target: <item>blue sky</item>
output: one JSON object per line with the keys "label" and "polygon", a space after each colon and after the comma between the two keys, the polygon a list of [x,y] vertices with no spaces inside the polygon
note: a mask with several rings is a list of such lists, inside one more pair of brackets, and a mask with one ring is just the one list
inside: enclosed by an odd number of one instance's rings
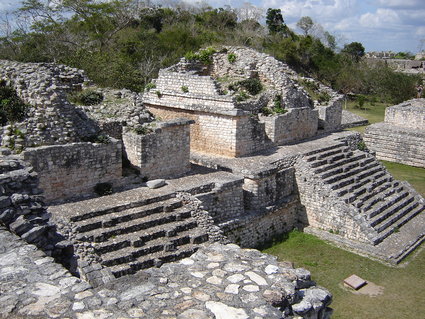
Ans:
{"label": "blue sky", "polygon": [[[254,0],[250,1],[238,0],[184,0],[193,4],[206,2],[212,6],[216,7],[228,5],[232,7],[241,7],[246,1],[266,11],[269,8],[280,8],[286,23],[295,30],[297,21],[303,16],[309,16],[326,30],[335,35],[340,45],[356,41],[361,42],[365,47],[367,51],[408,51],[415,53],[421,49],[425,50],[425,43],[421,46],[421,39],[425,39],[425,0]],[[0,10],[10,10],[19,6],[19,0],[0,0]]]}

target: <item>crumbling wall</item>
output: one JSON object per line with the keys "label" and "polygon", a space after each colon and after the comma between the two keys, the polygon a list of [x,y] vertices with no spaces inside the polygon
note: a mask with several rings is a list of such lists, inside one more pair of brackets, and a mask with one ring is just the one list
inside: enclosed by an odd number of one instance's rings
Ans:
{"label": "crumbling wall", "polygon": [[[86,115],[67,100],[67,94],[74,90],[80,90],[86,78],[83,71],[65,66],[48,63],[22,63],[10,61],[0,60],[0,79],[12,86],[23,101],[31,106],[28,111],[27,118],[22,122],[3,128],[2,145],[6,147],[13,147],[17,149],[41,145],[61,144],[79,141],[84,137],[93,135],[98,132],[98,127],[94,122],[88,119]],[[22,134],[17,144],[17,139],[13,138],[13,133],[18,129]]]}
{"label": "crumbling wall", "polygon": [[28,243],[33,244],[44,251],[47,255],[55,257],[60,261],[65,261],[60,258],[68,254],[72,254],[72,249],[69,242],[64,241],[62,236],[56,232],[56,227],[50,220],[50,216],[46,210],[43,199],[42,192],[39,187],[38,178],[37,173],[25,162],[15,156],[6,156],[1,148],[0,150],[0,187],[1,191],[0,200],[0,225],[5,225],[9,231],[20,237]]}
{"label": "crumbling wall", "polygon": [[86,194],[93,194],[93,187],[98,183],[103,183],[107,182],[111,183],[122,176],[122,146],[120,141],[111,139],[109,143],[104,144],[92,143],[73,143],[65,145],[46,146],[35,148],[30,148],[21,153],[24,160],[30,163],[39,176],[40,184],[40,188],[44,190],[44,195],[47,201],[63,199]]}
{"label": "crumbling wall", "polygon": [[132,165],[140,170],[141,175],[150,178],[163,178],[180,176],[186,174],[190,169],[190,125],[194,121],[183,119],[167,122],[155,123],[154,131],[144,135],[140,135],[130,131],[123,134],[123,146],[128,159]]}

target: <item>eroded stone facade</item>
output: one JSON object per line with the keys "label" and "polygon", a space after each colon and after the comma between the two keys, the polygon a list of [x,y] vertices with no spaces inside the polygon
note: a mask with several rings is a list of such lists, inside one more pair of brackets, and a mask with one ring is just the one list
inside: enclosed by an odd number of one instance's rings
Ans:
{"label": "eroded stone facade", "polygon": [[386,109],[384,122],[378,123],[371,125],[366,128],[364,138],[367,146],[376,153],[377,158],[419,167],[425,167],[425,99],[415,99],[390,107]]}

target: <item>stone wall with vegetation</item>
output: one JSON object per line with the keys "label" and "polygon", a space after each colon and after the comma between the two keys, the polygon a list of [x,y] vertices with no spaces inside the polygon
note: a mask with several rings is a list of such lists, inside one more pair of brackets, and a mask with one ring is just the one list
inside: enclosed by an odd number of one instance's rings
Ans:
{"label": "stone wall with vegetation", "polygon": [[122,146],[120,141],[112,139],[106,143],[74,143],[63,145],[46,146],[26,149],[21,155],[24,160],[30,163],[39,176],[40,184],[40,188],[44,191],[44,195],[47,201],[59,200],[86,194],[94,194],[94,187],[100,183],[113,183],[122,176]]}
{"label": "stone wall with vegetation", "polygon": [[61,65],[49,63],[23,63],[0,60],[0,80],[14,89],[19,97],[28,105],[24,119],[3,128],[2,139],[2,145],[12,149],[21,150],[26,147],[54,144],[62,144],[79,141],[83,138],[94,135],[98,132],[97,126],[93,121],[89,120],[85,114],[68,101],[67,95],[72,91],[81,89],[86,79],[83,71]]}
{"label": "stone wall with vegetation", "polygon": [[123,144],[124,150],[128,159],[133,166],[139,170],[142,176],[150,179],[157,178],[164,178],[182,176],[190,170],[190,126],[194,121],[183,119],[176,119],[176,120],[165,122],[155,122],[150,126],[146,126],[143,132],[128,131],[123,134]]}

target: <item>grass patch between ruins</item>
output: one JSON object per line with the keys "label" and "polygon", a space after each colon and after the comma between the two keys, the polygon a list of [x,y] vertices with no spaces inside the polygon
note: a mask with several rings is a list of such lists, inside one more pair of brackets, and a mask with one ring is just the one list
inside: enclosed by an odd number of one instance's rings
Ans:
{"label": "grass patch between ruins", "polygon": [[381,161],[394,178],[398,180],[407,181],[423,196],[425,197],[425,168],[415,167],[387,161]]}
{"label": "grass patch between ruins", "polygon": [[[392,267],[338,248],[314,236],[296,231],[283,236],[282,241],[262,251],[269,254],[277,256],[281,261],[293,261],[296,267],[302,267],[311,271],[313,280],[319,285],[325,287],[331,291],[334,297],[331,307],[334,309],[333,319],[383,319],[417,318],[425,313],[425,304],[422,299],[425,294],[425,250],[414,252],[415,258],[408,257],[409,263],[401,267]],[[384,294],[374,297],[354,294],[342,286],[342,281],[351,274],[355,274],[384,288]]]}
{"label": "grass patch between ruins", "polygon": [[[343,103],[343,108],[353,113],[368,119],[369,123],[372,124],[384,121],[385,114],[385,110],[390,104],[375,102],[376,103],[367,102],[367,100],[361,109],[356,101],[347,101],[346,105]],[[362,133],[364,133],[366,126],[358,126],[360,127],[349,128],[349,130],[353,130]]]}

